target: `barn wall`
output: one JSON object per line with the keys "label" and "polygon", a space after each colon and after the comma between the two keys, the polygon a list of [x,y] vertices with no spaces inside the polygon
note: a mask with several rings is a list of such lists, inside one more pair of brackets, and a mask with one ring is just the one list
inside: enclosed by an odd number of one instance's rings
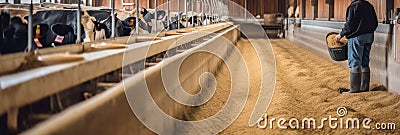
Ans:
{"label": "barn wall", "polygon": [[[110,1],[98,0],[96,0],[97,4],[96,6],[104,6],[109,7],[110,3]],[[139,7],[148,8],[148,0],[138,0],[139,6]],[[169,6],[175,10],[177,10],[177,6],[178,0],[169,0],[171,1],[171,5]],[[121,0],[116,0],[115,3],[115,7],[120,9],[123,8]],[[164,5],[164,4],[166,5],[167,0],[157,0],[157,6]],[[154,0],[149,0],[150,4],[150,8],[154,8]],[[184,0],[180,0],[181,4],[181,9],[183,12],[184,8]],[[134,0],[124,0],[125,3],[133,3],[136,1]],[[135,8],[127,6],[126,8],[131,9]],[[167,7],[162,7],[165,8]]]}
{"label": "barn wall", "polygon": [[[372,81],[379,84],[386,86],[390,91],[396,93],[400,93],[400,74],[400,62],[395,60],[393,50],[392,44],[392,40],[391,27],[386,24],[379,24],[378,30],[375,33],[375,40],[371,52],[371,60],[370,64],[372,73]],[[296,27],[292,25],[289,28],[288,34],[287,38],[298,45],[304,48],[325,58],[331,60],[327,50],[325,41],[325,37],[327,33],[332,32],[339,32],[343,26],[344,22],[317,21],[315,20],[302,20],[301,27]],[[335,62],[346,67],[347,67],[347,62]]]}
{"label": "barn wall", "polygon": [[[334,18],[337,20],[344,20],[346,15],[346,10],[347,8],[350,4],[352,0],[334,0]],[[369,0],[369,1],[374,7],[377,13],[378,18],[381,22],[385,17],[386,9],[386,4],[384,0]],[[318,18],[328,18],[329,14],[329,5],[325,3],[327,1],[325,0],[318,0]],[[298,5],[302,6],[304,3],[306,6],[306,14],[305,18],[308,19],[312,19],[314,15],[314,12],[313,7],[311,4],[311,0],[305,0],[305,3],[301,2],[301,0],[299,0],[300,4]],[[400,2],[399,0],[395,0],[395,7],[400,7]]]}
{"label": "barn wall", "polygon": [[[273,13],[285,13],[286,10],[285,5],[285,1],[283,0],[247,0],[247,11],[248,9],[250,13],[255,16],[258,15],[268,14]],[[244,0],[230,0],[244,7]]]}
{"label": "barn wall", "polygon": [[329,4],[326,4],[326,0],[318,0],[318,18],[329,18]]}
{"label": "barn wall", "polygon": [[[380,22],[383,21],[386,15],[385,16],[386,10],[386,0],[369,0],[372,5],[374,6],[378,19]],[[394,1],[399,1],[397,0],[396,0]]]}
{"label": "barn wall", "polygon": [[335,0],[334,3],[334,18],[337,19],[345,19],[346,15],[346,11],[347,7],[351,2],[353,0]]}
{"label": "barn wall", "polygon": [[[281,0],[247,0],[247,8],[251,14],[255,16],[257,15],[261,15],[268,13],[284,13],[286,12],[285,1]],[[110,1],[99,0],[95,0],[96,6],[104,6],[109,7],[110,3]],[[170,0],[171,2],[171,10],[176,11],[177,11],[178,0]],[[139,0],[139,7],[149,8],[147,5],[148,0]],[[236,3],[241,6],[244,7],[245,1],[246,0],[231,0],[231,1]],[[119,0],[115,0],[115,7],[118,8],[123,8],[122,3],[123,2]],[[157,4],[158,6],[166,3],[168,1],[166,0],[157,0]],[[181,11],[184,11],[184,1],[186,0],[180,0],[181,6]],[[154,0],[150,0],[150,8],[154,8]],[[127,3],[133,3],[136,1],[134,0],[123,0]],[[129,9],[133,9],[133,7],[126,7]],[[233,4],[229,5],[233,7]],[[166,10],[166,7],[162,7],[165,8]]]}
{"label": "barn wall", "polygon": [[297,0],[298,3],[297,4],[298,7],[300,12],[299,13],[299,17],[302,18],[303,17],[302,8],[303,5],[302,0]]}
{"label": "barn wall", "polygon": [[311,4],[311,0],[306,0],[306,4],[305,2],[306,8],[306,14],[305,18],[308,19],[312,19],[313,17],[314,10],[312,5]]}

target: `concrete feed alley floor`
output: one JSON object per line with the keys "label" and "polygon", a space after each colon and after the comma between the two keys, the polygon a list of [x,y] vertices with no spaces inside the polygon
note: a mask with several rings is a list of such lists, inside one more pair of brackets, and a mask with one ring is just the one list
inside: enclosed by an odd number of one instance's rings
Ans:
{"label": "concrete feed alley floor", "polygon": [[[400,124],[400,95],[390,93],[386,91],[376,91],[358,94],[344,95],[338,92],[338,87],[348,88],[349,82],[349,70],[328,60],[322,58],[300,47],[285,39],[270,39],[273,48],[276,61],[276,85],[270,106],[266,112],[269,119],[274,118],[278,119],[283,117],[287,120],[284,126],[288,126],[288,129],[278,129],[276,120],[271,130],[269,122],[266,129],[261,129],[256,126],[249,126],[248,121],[258,98],[261,81],[260,70],[255,51],[247,39],[241,39],[237,45],[245,59],[249,69],[250,81],[250,93],[244,109],[240,115],[228,128],[221,132],[221,134],[305,134],[309,133],[324,134],[366,134],[377,133],[396,134],[400,133],[400,129],[392,130],[373,130],[376,123],[391,123]],[[214,96],[210,101],[194,110],[185,116],[187,120],[201,120],[213,115],[222,108],[229,95],[231,82],[228,68],[221,68],[217,75],[218,84],[216,92]],[[330,116],[340,118],[337,113],[337,109],[342,106],[346,108],[348,112],[343,118],[345,122],[347,118],[356,118],[360,119],[360,129],[346,129],[343,121],[343,128],[330,128],[328,122],[324,122],[324,127],[320,129],[314,129],[302,128],[302,118],[314,118],[317,124],[316,127],[321,126],[321,120]],[[300,121],[299,129],[291,129],[289,126],[289,120],[294,117]],[[369,117],[372,121],[369,125],[372,129],[363,129],[362,120]],[[371,84],[370,90],[374,88],[379,90],[379,86],[375,84]]]}

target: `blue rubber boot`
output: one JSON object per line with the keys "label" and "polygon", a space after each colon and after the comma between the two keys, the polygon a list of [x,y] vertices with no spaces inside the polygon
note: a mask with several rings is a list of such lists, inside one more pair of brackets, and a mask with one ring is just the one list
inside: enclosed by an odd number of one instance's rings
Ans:
{"label": "blue rubber boot", "polygon": [[367,92],[369,91],[370,79],[370,68],[368,67],[364,68],[362,68],[361,71],[362,72],[361,75],[361,82],[360,91],[363,92]]}
{"label": "blue rubber boot", "polygon": [[350,69],[350,91],[346,92],[341,92],[344,94],[357,93],[361,92],[361,76],[362,78],[361,68],[359,67],[355,67]]}

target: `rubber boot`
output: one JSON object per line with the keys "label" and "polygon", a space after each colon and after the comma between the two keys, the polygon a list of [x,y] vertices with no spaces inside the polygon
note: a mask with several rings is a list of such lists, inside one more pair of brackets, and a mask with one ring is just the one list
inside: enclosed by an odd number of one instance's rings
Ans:
{"label": "rubber boot", "polygon": [[370,79],[370,68],[368,67],[364,68],[362,68],[361,71],[362,72],[361,75],[361,84],[360,91],[363,92],[367,92],[369,91]]}
{"label": "rubber boot", "polygon": [[355,67],[350,69],[350,91],[346,92],[343,92],[343,94],[356,93],[362,92],[360,91],[361,81],[361,68],[357,67]]}

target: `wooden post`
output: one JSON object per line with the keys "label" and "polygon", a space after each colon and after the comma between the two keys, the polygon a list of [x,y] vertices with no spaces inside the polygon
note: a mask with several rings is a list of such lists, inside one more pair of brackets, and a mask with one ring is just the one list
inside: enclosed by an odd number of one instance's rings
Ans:
{"label": "wooden post", "polygon": [[304,19],[306,16],[306,0],[302,0],[301,2],[302,8],[302,14],[301,19]]}
{"label": "wooden post", "polygon": [[10,109],[7,114],[7,127],[9,131],[14,132],[18,130],[18,111],[20,110],[16,109]]}
{"label": "wooden post", "polygon": [[288,19],[289,18],[288,11],[288,9],[290,6],[289,0],[285,0],[284,2],[285,2],[284,6],[285,5],[284,11],[285,17],[286,15]]}
{"label": "wooden post", "polygon": [[386,0],[386,15],[385,22],[390,22],[388,21],[392,18],[389,17],[393,17],[391,15],[392,10],[394,10],[394,0]]}
{"label": "wooden post", "polygon": [[311,0],[311,4],[312,4],[314,10],[313,15],[313,20],[317,20],[315,19],[318,18],[318,0]]}
{"label": "wooden post", "polygon": [[334,19],[334,0],[328,0],[329,4],[328,2],[329,6],[329,14],[328,19],[330,22],[333,17]]}

